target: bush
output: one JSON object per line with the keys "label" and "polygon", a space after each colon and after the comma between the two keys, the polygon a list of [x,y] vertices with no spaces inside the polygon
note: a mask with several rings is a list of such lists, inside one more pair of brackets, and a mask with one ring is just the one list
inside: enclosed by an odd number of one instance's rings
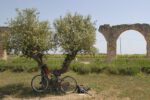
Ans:
{"label": "bush", "polygon": [[130,60],[131,59],[126,59],[122,58],[124,59],[118,58],[116,59],[114,59],[112,64],[109,68],[109,72],[114,74],[127,75],[135,75],[140,72],[140,68],[138,64],[134,62],[136,61],[134,59]]}
{"label": "bush", "polygon": [[33,72],[37,72],[40,71],[40,68],[38,67],[33,67],[26,69],[26,72],[31,72],[29,73]]}
{"label": "bush", "polygon": [[150,74],[150,67],[143,67],[142,66],[141,71],[147,74]]}
{"label": "bush", "polygon": [[92,62],[88,65],[91,69],[91,73],[99,73],[103,71],[105,69],[103,68],[109,65],[104,61],[99,60],[101,59],[96,59],[96,61]]}
{"label": "bush", "polygon": [[70,69],[81,74],[95,73],[99,73],[103,70],[103,66],[104,68],[107,64],[104,62],[100,60],[95,60],[97,61],[92,62],[89,64],[84,64],[78,61],[76,61],[72,62],[70,67],[72,68]]}
{"label": "bush", "polygon": [[75,72],[79,72],[79,69],[84,66],[84,64],[78,61],[73,61],[70,65],[70,69],[74,71]]}
{"label": "bush", "polygon": [[77,61],[73,61],[75,62],[72,62],[70,66],[71,67],[71,71],[72,69],[73,71],[78,73],[81,74],[87,74],[91,72],[91,68],[87,66],[87,65]]}
{"label": "bush", "polygon": [[6,70],[6,61],[2,60],[0,60],[0,72],[2,72]]}
{"label": "bush", "polygon": [[23,67],[19,66],[14,66],[16,67],[13,67],[12,71],[15,72],[23,72],[25,69]]}
{"label": "bush", "polygon": [[87,66],[91,69],[91,73],[100,73],[102,70],[101,66],[95,63],[92,63]]}

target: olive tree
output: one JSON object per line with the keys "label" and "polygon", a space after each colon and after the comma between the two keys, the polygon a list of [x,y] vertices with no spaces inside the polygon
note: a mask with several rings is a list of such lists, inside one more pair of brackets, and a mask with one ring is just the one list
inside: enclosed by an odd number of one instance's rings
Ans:
{"label": "olive tree", "polygon": [[73,16],[71,13],[66,13],[68,14],[64,17],[60,17],[60,18],[55,20],[53,24],[54,24],[55,30],[55,42],[57,43],[58,47],[62,48],[63,53],[67,56],[66,57],[64,61],[61,69],[57,71],[59,71],[61,73],[65,73],[68,69],[71,62],[76,57],[77,53],[84,52],[89,52],[93,49],[93,45],[94,45],[96,39],[95,38],[95,33],[96,29],[95,26],[95,22],[93,22],[91,21],[91,17],[89,15],[85,17],[77,13],[76,12]]}
{"label": "olive tree", "polygon": [[10,28],[10,36],[8,40],[8,50],[9,52],[13,51],[16,54],[20,54],[25,57],[29,58],[33,58],[37,62],[39,66],[43,64],[42,58],[44,54],[48,52],[49,50],[53,48],[53,41],[51,28],[48,21],[39,21],[39,12],[37,11],[38,10],[33,8],[31,9],[26,9],[19,11],[21,10],[17,9],[16,8],[17,16],[9,21],[8,20],[8,24]]}

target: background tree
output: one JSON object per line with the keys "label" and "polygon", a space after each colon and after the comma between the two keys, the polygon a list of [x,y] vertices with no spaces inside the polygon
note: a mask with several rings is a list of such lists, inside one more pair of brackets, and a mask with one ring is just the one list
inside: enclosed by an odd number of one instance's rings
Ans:
{"label": "background tree", "polygon": [[95,42],[95,33],[96,29],[95,26],[95,22],[91,22],[91,17],[89,16],[84,17],[81,15],[77,13],[75,13],[72,17],[71,13],[68,13],[67,16],[63,17],[59,17],[61,18],[55,20],[54,22],[55,32],[56,30],[55,37],[55,42],[57,42],[58,47],[61,47],[65,55],[66,53],[66,57],[63,63],[62,67],[59,71],[61,72],[59,73],[63,73],[67,71],[72,60],[76,57],[77,53],[82,52],[90,52],[93,48],[93,46]]}
{"label": "background tree", "polygon": [[39,13],[36,9],[32,8],[33,9],[27,9],[20,11],[17,9],[16,8],[17,16],[13,19],[12,19],[8,22],[10,29],[10,36],[8,40],[8,51],[10,52],[13,50],[15,54],[20,54],[20,53],[25,57],[32,58],[37,62],[39,66],[43,64],[42,58],[44,54],[48,51],[53,48],[52,36],[52,32],[48,21],[39,21]]}

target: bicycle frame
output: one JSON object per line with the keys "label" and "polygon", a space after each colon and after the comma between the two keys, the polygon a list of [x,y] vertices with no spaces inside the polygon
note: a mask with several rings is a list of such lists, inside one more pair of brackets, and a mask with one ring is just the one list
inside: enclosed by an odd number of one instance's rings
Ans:
{"label": "bicycle frame", "polygon": [[[51,84],[51,82],[54,83],[49,85],[54,85],[55,83],[55,86],[61,86],[61,83],[60,85],[61,81],[64,81],[58,78],[60,77],[57,77],[61,75],[56,75],[52,72],[50,71],[46,65],[43,65],[42,68],[42,70],[49,80]],[[51,78],[50,80],[48,77],[49,75]],[[61,80],[60,81],[60,82],[57,81]]]}

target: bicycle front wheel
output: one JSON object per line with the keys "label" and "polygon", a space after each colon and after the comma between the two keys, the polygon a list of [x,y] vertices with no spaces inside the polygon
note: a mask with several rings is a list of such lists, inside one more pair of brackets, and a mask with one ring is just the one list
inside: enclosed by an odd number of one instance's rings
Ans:
{"label": "bicycle front wheel", "polygon": [[49,85],[49,81],[47,77],[41,75],[37,75],[35,76],[34,76],[31,82],[32,89],[36,92],[44,92],[46,89],[47,91],[47,89]]}
{"label": "bicycle front wheel", "polygon": [[67,76],[61,79],[61,84],[60,88],[62,92],[67,93],[72,93],[76,91],[77,87],[77,82],[74,78],[70,76]]}

